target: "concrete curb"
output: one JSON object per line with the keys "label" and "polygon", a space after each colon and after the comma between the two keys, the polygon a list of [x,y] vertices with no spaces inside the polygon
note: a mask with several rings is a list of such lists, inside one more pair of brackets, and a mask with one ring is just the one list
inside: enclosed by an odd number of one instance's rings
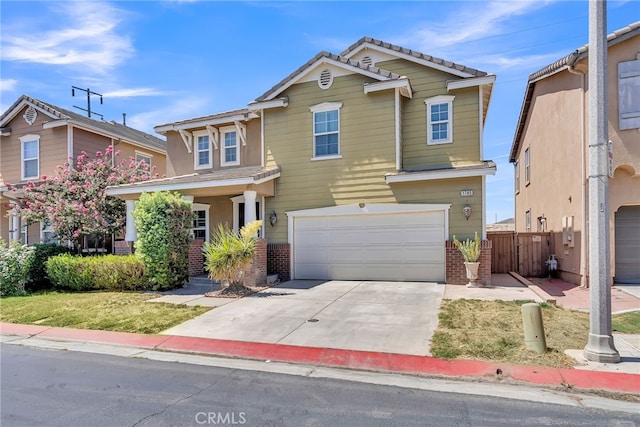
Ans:
{"label": "concrete curb", "polygon": [[372,371],[443,376],[447,377],[506,378],[538,385],[569,387],[574,389],[591,390],[604,390],[616,392],[640,394],[640,374],[617,373],[504,364],[469,360],[445,360],[432,357],[350,350],[309,347],[165,335],[150,335],[5,323],[0,322],[0,334],[56,340],[70,340],[112,345],[129,346],[149,349],[260,360],[265,360]]}

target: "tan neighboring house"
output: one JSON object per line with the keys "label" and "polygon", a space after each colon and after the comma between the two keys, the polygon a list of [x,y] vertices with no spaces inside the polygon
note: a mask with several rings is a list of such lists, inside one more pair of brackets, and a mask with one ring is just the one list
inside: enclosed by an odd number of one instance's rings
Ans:
{"label": "tan neighboring house", "polygon": [[[55,238],[51,229],[43,228],[39,223],[28,225],[18,217],[10,214],[10,203],[19,203],[24,195],[19,189],[29,181],[38,182],[44,174],[50,176],[55,174],[57,166],[77,157],[83,150],[92,157],[98,151],[104,151],[110,145],[121,152],[119,159],[133,157],[138,161],[147,161],[161,175],[166,174],[166,156],[165,141],[157,137],[117,123],[95,120],[45,102],[23,95],[0,116],[0,237],[6,241],[17,240],[27,243],[47,242]],[[18,190],[8,191],[8,184],[15,186]]]}
{"label": "tan neighboring house", "polygon": [[[516,231],[551,231],[553,244],[562,278],[575,284],[588,285],[588,222],[600,218],[588,219],[588,52],[586,45],[563,58],[532,74],[529,79],[509,159],[515,165],[515,211]],[[611,260],[591,260],[595,262],[610,262],[612,280],[618,283],[640,283],[640,22],[635,22],[608,35],[608,78],[607,89],[609,122],[608,131],[612,152],[609,185],[609,206],[611,253]]]}
{"label": "tan neighboring house", "polygon": [[[374,39],[362,38],[339,55],[322,51],[243,109],[157,125],[154,129],[167,137],[167,179],[113,187],[108,192],[128,200],[131,210],[142,191],[176,190],[192,200],[198,215],[193,234],[204,240],[219,222],[237,229],[254,218],[265,219],[261,235],[268,243],[266,251],[269,273],[278,273],[280,278],[439,281],[462,281],[462,266],[455,249],[449,241],[455,233],[459,239],[485,233],[485,178],[496,171],[495,163],[483,159],[483,130],[496,76]],[[135,239],[135,231],[131,225],[127,239]],[[490,276],[490,260],[483,277]]]}

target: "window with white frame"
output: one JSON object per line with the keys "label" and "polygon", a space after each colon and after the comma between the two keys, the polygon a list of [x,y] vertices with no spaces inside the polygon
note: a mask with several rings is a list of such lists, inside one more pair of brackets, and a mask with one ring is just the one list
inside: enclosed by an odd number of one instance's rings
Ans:
{"label": "window with white frame", "polygon": [[39,178],[39,145],[40,135],[26,135],[20,138],[21,144],[21,179],[23,180]]}
{"label": "window with white frame", "polygon": [[528,147],[525,151],[525,185],[528,185],[530,182],[530,152]]}
{"label": "window with white frame", "polygon": [[231,166],[240,164],[238,133],[236,127],[230,127],[226,128],[221,128],[221,139],[222,143],[221,156],[221,166]]}
{"label": "window with white frame", "polygon": [[435,97],[429,98],[425,100],[427,117],[427,145],[449,143],[453,143],[453,101],[455,97],[450,95],[441,95]]}
{"label": "window with white frame", "polygon": [[530,232],[531,230],[531,211],[529,210],[527,210],[525,214],[525,228],[527,232]]}
{"label": "window with white frame", "polygon": [[26,219],[25,218],[21,218],[20,225],[20,241],[24,244],[28,244],[28,223]]}
{"label": "window with white frame", "polygon": [[514,164],[515,184],[515,190],[516,194],[519,193],[520,189],[520,166],[518,161],[517,160]]}
{"label": "window with white frame", "polygon": [[339,136],[340,130],[340,110],[343,104],[334,102],[327,102],[311,107],[310,110],[313,114],[313,159],[340,158],[340,140]]}
{"label": "window with white frame", "polygon": [[194,169],[212,168],[212,148],[208,133],[206,132],[194,132],[195,145],[194,156]]}
{"label": "window with white frame", "polygon": [[[136,164],[140,169],[149,170],[151,169],[151,165],[152,155],[145,153],[137,151],[135,153],[135,158]],[[145,168],[141,167],[141,162],[144,162],[147,166],[147,168]]]}
{"label": "window with white frame", "polygon": [[49,220],[41,222],[40,241],[42,243],[59,243],[59,238],[55,233],[51,224]]}
{"label": "window with white frame", "polygon": [[192,210],[194,214],[194,218],[192,230],[194,240],[198,240],[209,241],[209,210],[210,206],[206,204],[196,203],[192,203]]}

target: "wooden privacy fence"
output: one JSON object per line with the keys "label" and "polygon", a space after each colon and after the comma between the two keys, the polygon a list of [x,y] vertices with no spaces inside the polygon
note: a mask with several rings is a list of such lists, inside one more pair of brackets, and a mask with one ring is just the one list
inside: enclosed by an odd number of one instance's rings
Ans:
{"label": "wooden privacy fence", "polygon": [[512,231],[488,232],[486,238],[492,242],[492,273],[507,273],[514,271],[525,277],[541,277],[548,274],[548,270],[545,262],[553,251],[551,236],[549,232],[539,232],[517,233]]}

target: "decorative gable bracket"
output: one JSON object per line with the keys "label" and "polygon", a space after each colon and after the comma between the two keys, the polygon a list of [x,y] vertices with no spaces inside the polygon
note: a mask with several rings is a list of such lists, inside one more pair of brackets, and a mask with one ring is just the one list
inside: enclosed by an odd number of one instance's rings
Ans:
{"label": "decorative gable bracket", "polygon": [[218,129],[210,125],[206,125],[207,133],[208,131],[209,138],[212,142],[213,145],[215,149],[218,149],[219,132]]}
{"label": "decorative gable bracket", "polygon": [[238,121],[234,121],[234,124],[236,128],[239,137],[242,142],[242,146],[246,146],[246,125]]}
{"label": "decorative gable bracket", "polygon": [[179,129],[180,136],[181,136],[184,143],[188,151],[188,153],[192,153],[193,139],[193,135],[192,133],[185,130]]}

